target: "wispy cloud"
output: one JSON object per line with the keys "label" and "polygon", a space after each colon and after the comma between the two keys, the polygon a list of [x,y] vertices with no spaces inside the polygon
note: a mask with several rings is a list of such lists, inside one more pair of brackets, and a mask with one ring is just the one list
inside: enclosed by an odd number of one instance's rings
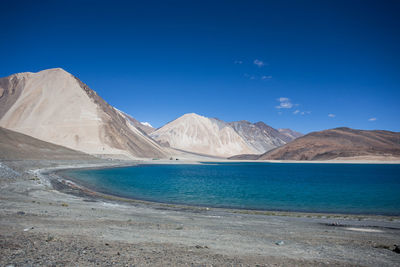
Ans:
{"label": "wispy cloud", "polygon": [[267,80],[272,79],[272,76],[269,76],[265,75],[261,76],[245,73],[243,76],[251,80]]}
{"label": "wispy cloud", "polygon": [[[311,111],[302,111],[297,109],[292,113],[295,115],[299,115],[297,114],[302,115],[307,115],[311,114]],[[298,106],[298,104],[293,105],[296,106]]]}
{"label": "wispy cloud", "polygon": [[372,122],[377,120],[377,118],[373,117],[367,120],[370,121]]}
{"label": "wispy cloud", "polygon": [[[285,97],[281,97],[276,100],[279,101],[279,105],[274,107],[277,108],[278,110],[285,109],[290,109],[293,107],[297,107],[301,105],[299,104],[293,104],[289,98]],[[311,111],[303,111],[300,109],[295,109],[292,113],[295,115],[307,115],[311,114]],[[282,111],[278,112],[281,113],[281,112]]]}
{"label": "wispy cloud", "polygon": [[293,105],[290,100],[289,98],[283,97],[279,97],[281,98],[276,99],[280,102],[278,106],[275,107],[278,109],[283,109],[281,108],[289,109],[293,107]]}
{"label": "wispy cloud", "polygon": [[253,63],[259,67],[263,67],[265,64],[263,61],[256,59],[255,59]]}
{"label": "wispy cloud", "polygon": [[336,117],[336,115],[331,113],[329,115],[328,113],[328,117],[332,118]]}
{"label": "wispy cloud", "polygon": [[241,60],[236,60],[235,59],[234,64],[243,64],[243,61]]}
{"label": "wispy cloud", "polygon": [[251,75],[247,73],[245,73],[244,76],[245,77],[251,80],[255,80],[256,78],[256,76],[255,75]]}

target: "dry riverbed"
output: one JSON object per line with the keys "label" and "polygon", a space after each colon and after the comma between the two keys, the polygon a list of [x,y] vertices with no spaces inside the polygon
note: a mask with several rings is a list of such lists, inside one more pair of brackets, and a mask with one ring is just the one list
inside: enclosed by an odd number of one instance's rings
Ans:
{"label": "dry riverbed", "polygon": [[400,266],[400,254],[394,245],[400,245],[400,217],[368,216],[247,211],[189,207],[132,201],[128,201],[98,194],[60,182],[60,178],[53,172],[33,170],[47,168],[87,167],[129,164],[125,162],[105,161],[94,162],[70,161],[2,161],[0,167],[0,266],[186,266],[258,266],[308,266],[312,265],[331,266]]}

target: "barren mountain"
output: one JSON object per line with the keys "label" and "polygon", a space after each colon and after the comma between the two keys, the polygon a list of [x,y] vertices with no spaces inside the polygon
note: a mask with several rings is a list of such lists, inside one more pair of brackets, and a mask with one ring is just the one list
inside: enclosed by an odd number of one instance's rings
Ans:
{"label": "barren mountain", "polygon": [[116,157],[160,157],[165,156],[165,152],[158,144],[137,128],[86,85],[77,78],[59,68],[41,71],[37,73],[19,73],[0,79],[0,126],[15,131],[49,142],[91,154],[98,154]]}
{"label": "barren mountain", "polygon": [[45,159],[52,160],[95,160],[96,158],[90,155],[64,147],[39,140],[35,138],[0,127],[0,159],[5,160],[18,160],[22,159],[37,160],[41,160]]}
{"label": "barren mountain", "polygon": [[365,130],[358,130],[347,128],[337,128],[308,134],[295,140],[290,143],[261,155],[258,159],[269,160],[325,160],[344,157],[374,156],[381,157],[387,157],[389,156],[400,157],[400,133],[380,130],[369,131]]}
{"label": "barren mountain", "polygon": [[294,131],[290,129],[284,128],[286,129],[278,129],[278,130],[280,133],[288,138],[287,141],[288,142],[293,141],[295,139],[300,137],[304,135],[304,134]]}
{"label": "barren mountain", "polygon": [[286,136],[282,134],[277,130],[269,126],[262,122],[259,122],[254,124],[247,121],[238,121],[229,123],[238,134],[259,154],[265,153],[265,152],[285,144],[291,140]]}
{"label": "barren mountain", "polygon": [[217,119],[208,118],[192,113],[186,114],[167,124],[150,134],[154,139],[163,144],[171,147],[191,152],[216,156],[226,157],[238,154],[245,154],[257,153],[257,151],[253,148],[228,124]]}
{"label": "barren mountain", "polygon": [[154,129],[156,128],[151,127],[150,124],[140,122],[131,116],[124,112],[117,109],[116,109],[125,119],[138,129],[142,131],[144,133],[148,135],[156,130]]}

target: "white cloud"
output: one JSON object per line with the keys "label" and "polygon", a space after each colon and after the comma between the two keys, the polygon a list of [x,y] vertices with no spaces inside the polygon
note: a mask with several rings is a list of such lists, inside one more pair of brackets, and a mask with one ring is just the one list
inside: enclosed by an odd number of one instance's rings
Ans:
{"label": "white cloud", "polygon": [[[292,113],[296,115],[298,114],[302,115],[306,115],[311,114],[311,111],[302,111],[297,109]],[[295,104],[294,106],[296,106]]]}
{"label": "white cloud", "polygon": [[281,98],[277,99],[280,103],[276,108],[280,109],[284,108],[289,109],[293,107],[293,105],[290,100],[289,98],[283,97],[279,97]]}
{"label": "white cloud", "polygon": [[367,120],[369,121],[376,121],[378,119],[374,117],[369,119]]}
{"label": "white cloud", "polygon": [[256,59],[255,59],[253,63],[259,67],[263,67],[265,64],[263,61]]}
{"label": "white cloud", "polygon": [[328,114],[328,117],[333,118],[337,116],[334,114]]}
{"label": "white cloud", "polygon": [[235,64],[243,64],[243,61],[239,60],[235,60],[234,63]]}
{"label": "white cloud", "polygon": [[263,75],[265,76],[261,76],[262,81],[263,80],[270,79],[273,77],[270,75]]}

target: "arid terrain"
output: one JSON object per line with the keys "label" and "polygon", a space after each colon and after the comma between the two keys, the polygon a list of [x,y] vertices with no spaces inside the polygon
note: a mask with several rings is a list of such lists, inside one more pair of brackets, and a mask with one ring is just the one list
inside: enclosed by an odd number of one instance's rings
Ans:
{"label": "arid terrain", "polygon": [[105,157],[109,157],[130,159],[140,157],[148,158],[157,157],[166,157],[165,151],[154,141],[132,124],[115,109],[111,106],[94,91],[76,77],[60,68],[55,68],[33,73],[28,72],[15,74],[0,79],[0,87],[2,92],[0,96],[0,126],[18,132],[28,135],[41,140],[84,152]]}
{"label": "arid terrain", "polygon": [[189,266],[230,266],[235,265],[252,266],[397,266],[400,261],[400,254],[393,251],[400,242],[400,221],[399,217],[271,212],[263,212],[180,206],[124,200],[98,194],[67,183],[52,171],[60,168],[106,166],[136,163],[119,161],[112,162],[101,160],[95,161],[69,160],[20,160],[16,161],[2,161],[0,171],[0,265],[29,266],[112,266]]}
{"label": "arid terrain", "polygon": [[369,131],[365,130],[358,130],[347,128],[335,128],[318,132],[314,132],[298,138],[287,144],[260,155],[250,154],[238,155],[230,158],[235,160],[280,160],[321,161],[332,160],[353,161],[355,160],[367,162],[376,161],[400,161],[400,133],[380,130]]}
{"label": "arid terrain", "polygon": [[357,215],[235,210],[174,205],[124,199],[95,192],[76,184],[61,176],[59,170],[73,168],[96,168],[143,164],[198,164],[202,161],[227,161],[225,157],[237,154],[249,154],[232,157],[237,160],[328,162],[383,162],[400,163],[399,133],[384,131],[365,131],[340,128],[312,133],[304,136],[289,129],[277,130],[261,122],[255,123],[244,121],[229,123],[195,114],[187,114],[158,129],[143,124],[129,115],[111,106],[80,80],[60,68],[33,73],[19,73],[0,79],[0,185],[0,266],[246,266],[399,266],[400,220],[399,216]]}
{"label": "arid terrain", "polygon": [[0,127],[0,267],[185,266],[341,266],[400,267],[400,0],[372,1],[353,0],[251,1],[136,1],[2,0],[1,4]]}
{"label": "arid terrain", "polygon": [[86,161],[97,160],[95,157],[87,154],[50,143],[42,141],[24,134],[5,129],[0,127],[0,159],[3,160],[21,159],[36,160],[66,160],[70,159],[77,160],[81,159]]}

